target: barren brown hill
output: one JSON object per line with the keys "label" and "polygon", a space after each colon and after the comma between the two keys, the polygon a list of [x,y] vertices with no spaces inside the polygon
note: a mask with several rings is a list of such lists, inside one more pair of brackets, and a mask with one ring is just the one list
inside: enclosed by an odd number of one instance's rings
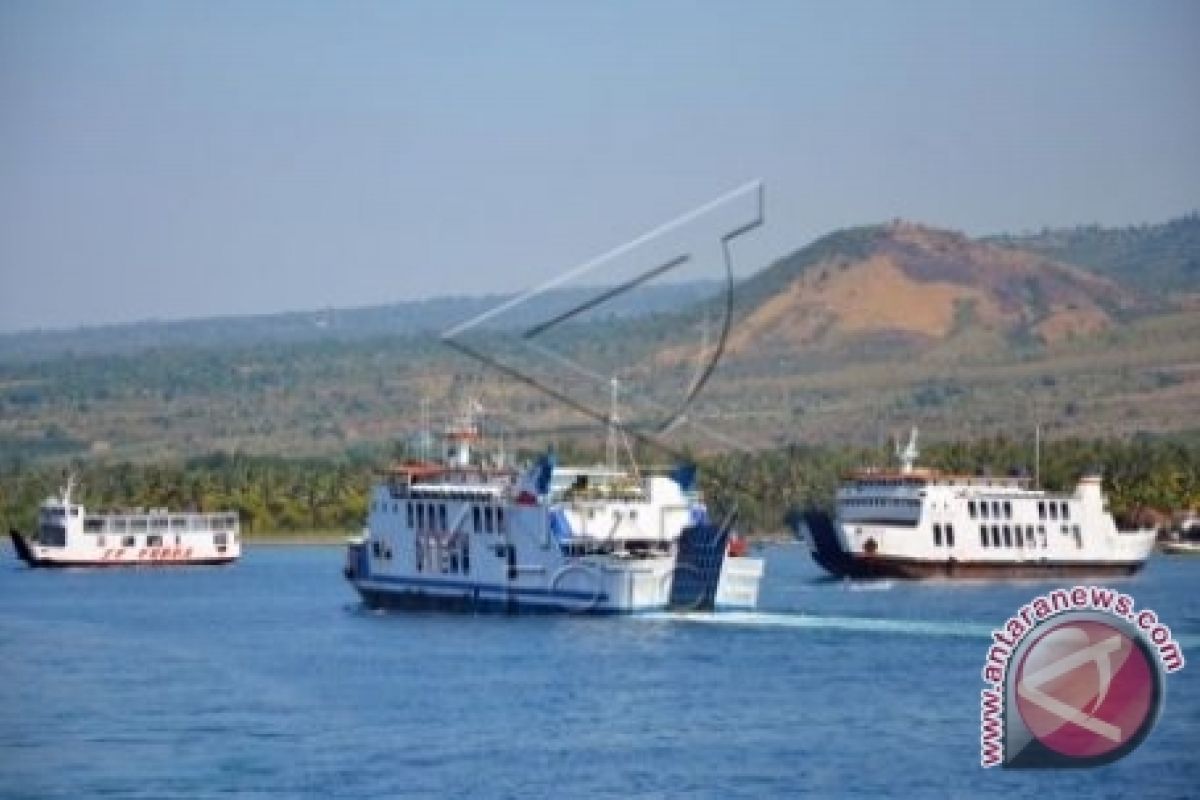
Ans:
{"label": "barren brown hill", "polygon": [[726,349],[731,356],[744,356],[789,350],[830,348],[873,340],[927,344],[970,333],[985,332],[1003,340],[1022,339],[1051,344],[1104,331],[1121,317],[1146,305],[1136,294],[1104,278],[1036,254],[970,239],[964,235],[904,222],[834,233],[782,260],[745,283],[738,292],[739,313]]}

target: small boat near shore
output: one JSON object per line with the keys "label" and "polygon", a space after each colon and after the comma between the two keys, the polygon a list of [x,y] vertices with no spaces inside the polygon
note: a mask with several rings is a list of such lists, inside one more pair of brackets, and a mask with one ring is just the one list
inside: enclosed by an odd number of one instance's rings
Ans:
{"label": "small boat near shore", "polygon": [[955,475],[918,467],[915,428],[897,468],[857,470],[838,488],[833,515],[815,510],[797,516],[796,535],[808,545],[815,561],[833,575],[852,578],[1034,579],[1134,574],[1143,567],[1155,544],[1154,529],[1120,530],[1108,510],[1098,474],[1083,475],[1072,492],[1055,493],[1032,487],[1028,478]]}
{"label": "small boat near shore", "polygon": [[58,495],[48,498],[39,505],[37,529],[29,536],[10,528],[10,535],[18,557],[30,567],[100,567],[210,565],[230,563],[241,556],[239,517],[236,512],[228,511],[211,513],[170,511],[162,509],[93,512],[74,500],[74,480],[69,478]]}
{"label": "small boat near shore", "polygon": [[1176,540],[1168,540],[1160,543],[1159,547],[1165,553],[1176,555],[1200,555],[1200,541]]}

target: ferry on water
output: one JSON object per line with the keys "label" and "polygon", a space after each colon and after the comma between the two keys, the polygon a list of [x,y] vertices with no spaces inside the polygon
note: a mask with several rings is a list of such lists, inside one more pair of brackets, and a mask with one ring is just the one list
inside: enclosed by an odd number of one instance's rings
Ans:
{"label": "ferry on water", "polygon": [[753,609],[756,604],[763,561],[745,556],[743,541],[711,522],[695,484],[694,468],[681,468],[668,475],[616,468],[610,434],[610,462],[602,467],[575,468],[557,467],[553,453],[546,453],[522,475],[499,460],[478,464],[471,447],[481,439],[480,429],[469,410],[443,433],[443,460],[410,463],[391,469],[373,490],[364,536],[348,544],[345,574],[368,607],[517,612],[552,611],[599,614],[621,614],[665,610]]}
{"label": "ferry on water", "polygon": [[1028,478],[954,475],[917,467],[917,432],[914,428],[906,448],[898,453],[899,469],[857,471],[837,490],[834,515],[813,511],[798,516],[797,535],[809,545],[814,560],[831,574],[853,578],[975,578],[994,579],[1075,576],[1129,575],[1141,569],[1156,543],[1154,529],[1119,530],[1106,504],[1099,475],[1084,475],[1071,493],[1054,493],[1032,487]]}
{"label": "ferry on water", "polygon": [[59,494],[46,499],[40,506],[36,531],[29,537],[12,528],[10,534],[18,557],[31,567],[153,566],[222,564],[237,560],[241,552],[238,515],[234,512],[203,513],[193,512],[174,512],[162,509],[103,512],[91,512],[73,499],[74,481],[70,478]]}

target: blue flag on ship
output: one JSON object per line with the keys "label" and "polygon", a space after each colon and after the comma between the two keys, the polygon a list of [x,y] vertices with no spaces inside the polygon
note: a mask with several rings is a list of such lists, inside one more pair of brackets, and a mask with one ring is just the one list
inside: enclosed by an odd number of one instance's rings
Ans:
{"label": "blue flag on ship", "polygon": [[695,489],[697,472],[696,464],[686,463],[677,466],[670,474],[671,479],[675,481],[683,492],[690,492]]}

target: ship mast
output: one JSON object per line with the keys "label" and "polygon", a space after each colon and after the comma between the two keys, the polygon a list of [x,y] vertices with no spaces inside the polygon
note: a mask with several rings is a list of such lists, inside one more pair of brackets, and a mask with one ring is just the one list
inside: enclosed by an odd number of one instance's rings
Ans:
{"label": "ship mast", "polygon": [[608,431],[606,445],[606,466],[616,472],[619,468],[619,449],[623,446],[628,456],[635,476],[640,474],[632,449],[620,423],[619,404],[619,391],[620,381],[615,376],[610,379],[610,412],[608,418]]}
{"label": "ship mast", "polygon": [[1034,489],[1040,489],[1040,461],[1041,439],[1041,428],[1040,423],[1035,425],[1035,462]]}

